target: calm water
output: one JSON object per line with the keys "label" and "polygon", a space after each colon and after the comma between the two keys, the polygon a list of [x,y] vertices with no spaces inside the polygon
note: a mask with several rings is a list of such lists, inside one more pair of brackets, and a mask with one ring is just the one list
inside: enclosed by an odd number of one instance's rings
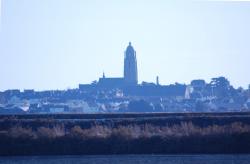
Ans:
{"label": "calm water", "polygon": [[118,155],[114,156],[61,156],[27,157],[0,157],[0,163],[9,164],[250,164],[250,155],[121,155],[121,156]]}

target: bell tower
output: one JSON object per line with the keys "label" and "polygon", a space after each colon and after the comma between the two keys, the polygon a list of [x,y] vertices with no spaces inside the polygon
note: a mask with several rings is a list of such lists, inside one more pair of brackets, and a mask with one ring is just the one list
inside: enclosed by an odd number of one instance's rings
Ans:
{"label": "bell tower", "polygon": [[125,52],[124,61],[124,80],[126,85],[137,85],[138,83],[138,78],[137,65],[136,52],[132,46],[130,41],[129,44]]}

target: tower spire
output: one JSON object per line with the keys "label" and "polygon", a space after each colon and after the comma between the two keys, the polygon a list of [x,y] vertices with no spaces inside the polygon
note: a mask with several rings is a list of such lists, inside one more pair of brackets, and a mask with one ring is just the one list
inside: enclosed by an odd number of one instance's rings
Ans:
{"label": "tower spire", "polygon": [[138,79],[137,64],[136,53],[134,49],[131,44],[131,42],[129,42],[129,44],[125,52],[124,65],[124,80],[127,85],[137,85],[138,83]]}
{"label": "tower spire", "polygon": [[103,70],[103,78],[105,78],[105,74]]}

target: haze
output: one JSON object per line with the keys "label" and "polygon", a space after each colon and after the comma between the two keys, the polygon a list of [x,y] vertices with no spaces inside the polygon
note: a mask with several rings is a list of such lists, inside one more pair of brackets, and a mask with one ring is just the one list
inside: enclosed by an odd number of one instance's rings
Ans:
{"label": "haze", "polygon": [[144,81],[155,82],[155,77],[159,76],[161,84],[169,84],[177,82],[189,84],[192,79],[205,79],[208,83],[212,77],[226,76],[234,87],[242,86],[246,88],[250,82],[249,70],[250,52],[250,2],[185,1],[145,0],[129,0],[123,1],[107,0],[103,1],[99,0],[2,0],[1,8],[0,47],[0,90],[13,89],[32,89],[39,90],[77,88],[79,83],[90,83],[100,77],[104,71],[107,76],[116,77],[123,76],[123,60],[125,48],[130,40],[137,53],[139,82]]}

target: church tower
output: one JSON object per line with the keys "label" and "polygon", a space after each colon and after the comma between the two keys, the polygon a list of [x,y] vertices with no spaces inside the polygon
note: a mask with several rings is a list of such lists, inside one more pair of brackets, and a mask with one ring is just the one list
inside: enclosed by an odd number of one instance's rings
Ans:
{"label": "church tower", "polygon": [[138,83],[138,79],[137,64],[136,53],[134,49],[131,44],[131,42],[129,42],[129,44],[125,52],[124,63],[124,80],[126,85],[137,85]]}

